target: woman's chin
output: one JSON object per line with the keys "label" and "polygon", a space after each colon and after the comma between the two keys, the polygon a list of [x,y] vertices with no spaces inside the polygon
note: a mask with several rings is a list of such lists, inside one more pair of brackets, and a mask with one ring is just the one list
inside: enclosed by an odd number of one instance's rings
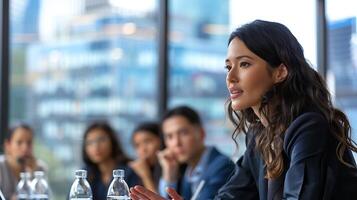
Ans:
{"label": "woman's chin", "polygon": [[243,110],[247,108],[247,106],[243,106],[245,105],[239,102],[232,101],[232,102],[231,106],[234,111],[239,111]]}

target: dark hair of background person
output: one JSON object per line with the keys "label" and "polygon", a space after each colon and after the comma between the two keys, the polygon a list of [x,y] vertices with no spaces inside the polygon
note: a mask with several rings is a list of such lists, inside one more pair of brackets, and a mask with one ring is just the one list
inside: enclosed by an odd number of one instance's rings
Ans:
{"label": "dark hair of background person", "polygon": [[229,119],[237,126],[232,135],[233,140],[237,143],[237,135],[242,132],[247,133],[249,127],[253,127],[253,130],[264,131],[260,134],[258,134],[255,141],[257,150],[260,152],[267,168],[267,178],[275,178],[281,175],[284,169],[283,150],[283,134],[295,118],[307,108],[311,108],[322,114],[329,124],[330,130],[339,142],[336,151],[339,160],[347,166],[353,166],[343,160],[343,156],[346,149],[357,151],[356,144],[351,138],[351,129],[350,124],[345,114],[333,106],[329,92],[322,77],[313,69],[305,59],[302,47],[294,36],[287,27],[279,23],[257,20],[244,25],[231,33],[228,44],[235,38],[239,38],[247,47],[251,51],[269,64],[268,72],[269,71],[283,64],[287,67],[288,75],[284,81],[275,85],[262,99],[262,104],[260,108],[260,112],[268,121],[268,127],[264,128],[255,114],[251,107],[240,111],[234,111],[231,107],[231,100],[227,100],[227,110]]}
{"label": "dark hair of background person", "polygon": [[199,114],[193,109],[187,106],[179,106],[170,110],[166,113],[165,114],[162,119],[162,122],[169,118],[176,116],[180,116],[185,118],[187,120],[192,124],[200,126],[202,126],[202,123]]}
{"label": "dark hair of background person", "polygon": [[130,160],[128,156],[126,155],[122,149],[120,140],[119,139],[116,135],[116,133],[112,127],[106,122],[95,122],[90,125],[87,128],[84,133],[82,147],[82,156],[83,160],[86,165],[95,169],[97,169],[97,168],[96,164],[92,162],[86,153],[85,148],[85,141],[88,135],[91,131],[99,129],[106,133],[109,138],[109,140],[111,143],[111,157],[119,163],[122,164],[127,164]]}
{"label": "dark hair of background person", "polygon": [[162,150],[164,147],[163,139],[162,137],[161,128],[159,124],[155,122],[144,122],[140,124],[134,129],[134,130],[131,138],[133,143],[134,136],[140,131],[142,131],[148,134],[152,134],[154,136],[159,138],[161,142],[160,145],[161,143],[160,149]]}

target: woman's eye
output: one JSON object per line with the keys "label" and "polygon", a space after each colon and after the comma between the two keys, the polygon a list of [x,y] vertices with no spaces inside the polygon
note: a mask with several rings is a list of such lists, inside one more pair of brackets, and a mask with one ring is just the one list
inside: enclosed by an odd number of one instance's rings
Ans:
{"label": "woman's eye", "polygon": [[232,66],[226,65],[225,68],[227,71],[230,71],[231,67]]}
{"label": "woman's eye", "polygon": [[240,67],[245,67],[243,68],[248,67],[250,66],[250,63],[246,62],[241,62],[240,65]]}

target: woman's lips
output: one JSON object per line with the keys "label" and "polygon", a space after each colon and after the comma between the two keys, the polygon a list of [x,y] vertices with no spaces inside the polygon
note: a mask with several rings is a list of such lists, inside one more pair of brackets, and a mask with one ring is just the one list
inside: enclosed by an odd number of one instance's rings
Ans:
{"label": "woman's lips", "polygon": [[243,94],[243,91],[239,90],[233,90],[235,91],[230,91],[230,97],[231,99],[235,99],[239,97]]}

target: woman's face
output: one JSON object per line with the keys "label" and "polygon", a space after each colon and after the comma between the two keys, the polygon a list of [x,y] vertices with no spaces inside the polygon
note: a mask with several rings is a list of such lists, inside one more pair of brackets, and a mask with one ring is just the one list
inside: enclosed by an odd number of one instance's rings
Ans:
{"label": "woman's face", "polygon": [[32,156],[32,142],[33,136],[32,132],[24,128],[17,128],[12,135],[12,136],[9,141],[6,141],[6,153],[11,156],[15,157],[16,159],[20,158],[24,158]]}
{"label": "woman's face", "polygon": [[156,160],[156,153],[160,150],[161,146],[161,142],[159,137],[147,131],[139,131],[135,133],[134,132],[133,141],[134,147],[139,158],[142,159],[147,159],[151,161]]}
{"label": "woman's face", "polygon": [[233,110],[241,110],[252,107],[254,110],[260,107],[262,97],[272,86],[274,82],[272,77],[269,64],[264,60],[259,57],[249,50],[243,42],[238,38],[234,38],[231,42],[228,47],[226,62],[227,71],[226,81],[227,87],[229,91]]}
{"label": "woman's face", "polygon": [[99,129],[93,129],[88,133],[86,138],[85,139],[85,151],[89,158],[92,162],[98,164],[111,158],[112,145],[109,136],[103,130]]}

